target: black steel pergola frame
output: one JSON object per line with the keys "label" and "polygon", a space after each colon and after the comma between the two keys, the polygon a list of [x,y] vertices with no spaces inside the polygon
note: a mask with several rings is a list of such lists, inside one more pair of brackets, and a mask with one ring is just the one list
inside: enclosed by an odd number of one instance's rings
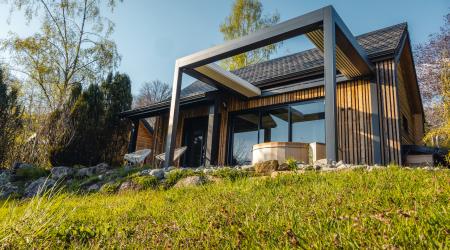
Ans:
{"label": "black steel pergola frame", "polygon": [[217,86],[217,82],[212,81],[208,81],[208,76],[203,76],[194,69],[226,58],[291,38],[302,35],[315,30],[323,29],[323,41],[325,100],[325,123],[326,157],[329,162],[337,160],[338,156],[336,106],[336,41],[340,43],[341,48],[349,52],[348,56],[352,57],[352,63],[364,74],[372,74],[374,69],[365,52],[359,45],[356,40],[332,6],[328,6],[286,21],[235,40],[230,41],[176,60],[175,66],[167,136],[165,148],[165,156],[164,167],[168,167],[172,164],[175,146],[177,125],[178,125],[179,107],[182,78],[182,74],[185,73],[212,85]]}

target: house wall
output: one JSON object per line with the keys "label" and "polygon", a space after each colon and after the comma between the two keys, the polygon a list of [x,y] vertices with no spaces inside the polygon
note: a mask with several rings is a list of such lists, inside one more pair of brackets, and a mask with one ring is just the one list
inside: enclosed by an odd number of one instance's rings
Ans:
{"label": "house wall", "polygon": [[[371,81],[375,83],[377,87],[378,109],[379,113],[381,154],[382,163],[401,163],[400,147],[401,143],[399,122],[400,112],[399,105],[394,60],[387,60],[376,63],[376,74],[375,79],[359,79],[342,82],[338,84],[336,97],[337,105],[338,137],[338,157],[347,163],[358,164],[374,164],[374,157],[372,123]],[[218,155],[218,165],[227,165],[227,151],[229,131],[229,117],[231,112],[286,103],[305,101],[324,97],[324,88],[320,87],[301,90],[265,97],[245,100],[232,96],[222,96],[222,101],[226,103],[226,107],[221,104],[220,109],[219,148]],[[156,119],[154,134],[155,141],[152,146],[152,151],[154,155],[164,152],[164,145],[167,132],[168,116],[164,114]],[[177,130],[176,147],[180,147],[182,143],[182,130],[185,118],[205,116],[209,113],[207,105],[181,110]]]}
{"label": "house wall", "polygon": [[[146,149],[150,149],[153,147],[154,137],[145,127],[142,121],[140,121],[139,125],[137,138],[136,145],[136,150]],[[151,156],[146,159],[145,163],[150,163],[151,161]]]}

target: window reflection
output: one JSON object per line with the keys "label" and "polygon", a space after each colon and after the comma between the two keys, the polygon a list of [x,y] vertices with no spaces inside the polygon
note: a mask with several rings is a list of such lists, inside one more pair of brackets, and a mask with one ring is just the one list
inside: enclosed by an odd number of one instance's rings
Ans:
{"label": "window reflection", "polygon": [[263,142],[288,142],[289,119],[288,108],[286,107],[284,108],[279,108],[266,111],[263,111],[261,117],[260,141]]}
{"label": "window reflection", "polygon": [[258,112],[254,113],[251,113],[239,115],[234,117],[233,132],[233,154],[232,165],[239,165],[250,164],[252,160],[252,149],[253,145],[258,143],[258,132],[259,116]]}
{"label": "window reflection", "polygon": [[316,101],[302,104],[292,105],[291,108],[292,137],[292,141],[295,142],[309,143],[316,142],[325,143],[324,101],[320,100],[321,101]]}

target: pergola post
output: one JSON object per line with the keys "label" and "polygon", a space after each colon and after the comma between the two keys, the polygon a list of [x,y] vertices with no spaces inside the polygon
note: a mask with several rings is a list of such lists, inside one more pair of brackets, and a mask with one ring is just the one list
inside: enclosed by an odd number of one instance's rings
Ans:
{"label": "pergola post", "polygon": [[167,168],[172,164],[174,154],[176,139],[176,135],[178,123],[179,109],[179,103],[181,87],[182,79],[182,69],[180,69],[176,63],[174,74],[170,110],[168,125],[168,131],[166,139],[165,152],[165,156],[164,167]]}
{"label": "pergola post", "polygon": [[131,153],[136,151],[136,146],[138,133],[139,125],[139,119],[137,119],[132,121],[132,126],[130,135],[130,139],[128,149],[128,153]]}
{"label": "pergola post", "polygon": [[336,25],[332,8],[325,8],[324,11],[323,27],[324,41],[324,69],[325,91],[325,129],[326,151],[326,157],[328,162],[337,161],[337,130],[336,107],[336,51]]}
{"label": "pergola post", "polygon": [[219,134],[218,136],[220,122],[219,118],[220,98],[216,97],[213,104],[212,103],[209,107],[208,123],[207,134],[205,158],[205,165],[208,166],[217,164],[217,158],[218,146]]}

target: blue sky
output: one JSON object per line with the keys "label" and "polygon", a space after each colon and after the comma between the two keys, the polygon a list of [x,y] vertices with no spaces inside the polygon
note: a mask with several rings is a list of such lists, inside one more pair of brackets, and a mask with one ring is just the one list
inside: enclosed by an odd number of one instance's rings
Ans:
{"label": "blue sky", "polygon": [[[218,28],[230,11],[233,0],[124,0],[115,10],[113,14],[106,14],[117,24],[113,38],[117,43],[122,59],[119,70],[128,74],[133,82],[133,93],[137,94],[142,82],[158,79],[171,84],[175,59],[223,42]],[[352,33],[356,35],[402,22],[408,22],[412,43],[424,42],[428,35],[438,31],[443,22],[443,16],[450,11],[450,2],[446,0],[404,0],[400,1],[390,0],[365,1],[359,0],[323,1],[317,0],[262,0],[265,13],[279,12],[282,21],[292,18],[327,5],[333,5]],[[5,37],[10,30],[22,35],[32,34],[38,27],[38,23],[34,21],[28,27],[25,23],[23,16],[19,14],[13,15],[10,26],[5,22],[8,15],[8,6],[0,3],[0,39]],[[310,47],[309,43],[302,38],[287,41],[280,50],[277,56],[296,52]]]}

